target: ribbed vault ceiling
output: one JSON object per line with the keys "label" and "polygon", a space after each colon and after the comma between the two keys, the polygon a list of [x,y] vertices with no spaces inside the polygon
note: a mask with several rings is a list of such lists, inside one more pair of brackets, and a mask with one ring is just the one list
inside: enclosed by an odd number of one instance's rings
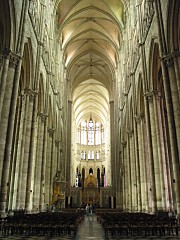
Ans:
{"label": "ribbed vault ceiling", "polygon": [[92,114],[96,119],[106,124],[109,110],[109,101],[112,96],[112,81],[113,81],[118,59],[118,55],[121,39],[121,32],[123,25],[123,4],[121,0],[61,0],[57,8],[58,18],[58,23],[60,31],[60,37],[67,77],[70,83],[71,89],[71,94],[76,122],[86,119]]}

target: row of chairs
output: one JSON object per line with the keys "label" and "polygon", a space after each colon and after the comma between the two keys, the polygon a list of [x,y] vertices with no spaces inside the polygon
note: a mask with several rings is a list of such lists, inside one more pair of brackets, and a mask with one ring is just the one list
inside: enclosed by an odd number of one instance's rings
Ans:
{"label": "row of chairs", "polygon": [[174,235],[174,234],[178,235],[178,223],[176,218],[174,217],[165,216],[159,215],[153,214],[155,215],[143,213],[137,213],[113,212],[109,212],[99,211],[95,213],[97,214],[97,220],[101,223],[104,228],[106,237],[109,233],[110,234],[115,237],[116,236],[153,236]]}
{"label": "row of chairs", "polygon": [[9,216],[0,220],[0,234],[3,235],[25,235],[29,236],[36,235],[46,235],[50,236],[55,235],[61,236],[65,235],[68,236],[72,236],[76,235],[77,228],[84,218],[84,213],[85,212],[81,211],[76,212],[72,211],[73,212],[46,212],[34,214],[29,214]]}

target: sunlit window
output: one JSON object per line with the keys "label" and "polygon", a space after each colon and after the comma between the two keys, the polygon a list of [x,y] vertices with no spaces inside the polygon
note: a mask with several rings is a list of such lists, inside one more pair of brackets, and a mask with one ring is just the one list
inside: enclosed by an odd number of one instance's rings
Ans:
{"label": "sunlit window", "polygon": [[100,151],[97,151],[96,154],[96,159],[99,160],[100,158]]}
{"label": "sunlit window", "polygon": [[77,141],[78,144],[80,144],[81,140],[81,128],[78,128]]}
{"label": "sunlit window", "polygon": [[82,121],[79,128],[78,127],[77,139],[77,143],[79,143],[83,145],[93,146],[95,145],[99,145],[104,143],[104,130],[102,124],[99,122],[95,122],[92,118],[92,116],[91,115],[89,121]]}
{"label": "sunlit window", "polygon": [[90,160],[94,159],[94,151],[89,151],[88,154],[88,160]]}
{"label": "sunlit window", "polygon": [[82,151],[81,154],[81,160],[86,160],[86,151]]}
{"label": "sunlit window", "polygon": [[94,125],[91,115],[90,118],[88,125],[88,145],[94,145]]}
{"label": "sunlit window", "polygon": [[101,143],[101,125],[98,121],[96,124],[96,145],[102,144]]}
{"label": "sunlit window", "polygon": [[87,128],[86,124],[87,126],[86,122],[82,122],[81,125],[81,144],[83,145],[87,145]]}

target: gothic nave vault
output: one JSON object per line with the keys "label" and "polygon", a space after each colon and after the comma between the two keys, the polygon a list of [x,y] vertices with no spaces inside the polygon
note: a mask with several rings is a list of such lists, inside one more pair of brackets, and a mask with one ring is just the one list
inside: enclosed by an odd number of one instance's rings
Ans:
{"label": "gothic nave vault", "polygon": [[[10,210],[16,211],[23,209],[28,213],[45,211],[55,203],[58,193],[62,195],[61,202],[63,207],[79,207],[86,203],[97,203],[102,207],[116,208],[131,212],[145,212],[152,213],[171,210],[180,216],[180,73],[180,0],[174,0],[12,0],[0,0],[0,7],[0,181],[0,216],[5,217]],[[62,185],[56,189],[54,188],[56,181]]]}

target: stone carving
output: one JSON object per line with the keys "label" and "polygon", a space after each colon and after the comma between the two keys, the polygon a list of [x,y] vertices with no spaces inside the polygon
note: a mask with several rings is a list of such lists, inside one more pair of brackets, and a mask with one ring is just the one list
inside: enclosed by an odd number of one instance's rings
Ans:
{"label": "stone carving", "polygon": [[39,23],[38,12],[38,4],[37,0],[30,0],[29,7],[29,14],[31,21],[36,37],[38,36]]}
{"label": "stone carving", "polygon": [[59,170],[58,170],[53,180],[53,182],[58,182],[65,181],[64,171],[61,169]]}
{"label": "stone carving", "polygon": [[144,42],[147,36],[148,32],[150,28],[150,27],[154,14],[155,10],[154,12],[153,1],[146,1],[144,7],[143,25],[142,27],[143,29],[143,42]]}

